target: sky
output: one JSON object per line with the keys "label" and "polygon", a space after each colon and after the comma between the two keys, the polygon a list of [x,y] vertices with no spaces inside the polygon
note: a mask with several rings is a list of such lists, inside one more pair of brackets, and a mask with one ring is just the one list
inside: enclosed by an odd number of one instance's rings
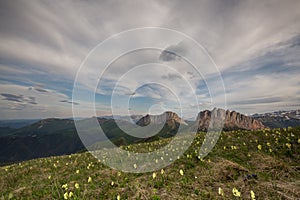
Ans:
{"label": "sky", "polygon": [[[0,119],[26,119],[56,117],[64,118],[73,116],[72,107],[76,110],[76,117],[91,117],[94,99],[96,116],[135,114],[156,114],[168,110],[181,113],[183,109],[184,117],[192,119],[199,110],[221,107],[247,114],[261,113],[282,110],[300,109],[300,1],[296,0],[244,0],[170,1],[149,0],[145,1],[133,0],[67,1],[20,1],[0,1]],[[160,48],[148,48],[133,50],[136,46],[149,43],[150,40]],[[167,29],[182,33],[188,37],[176,37],[166,34]],[[156,27],[161,34],[151,34],[148,28],[143,33],[144,27]],[[132,31],[129,38],[122,37],[122,33],[126,34],[128,30],[142,30],[136,32]],[[188,38],[192,38],[202,49],[194,48],[193,43]],[[122,47],[132,50],[125,54],[120,54]],[[74,96],[73,90],[74,82],[79,92]],[[189,60],[198,60],[198,63],[189,63]],[[113,38],[110,43],[105,43],[109,38]],[[111,62],[106,66],[109,57]]]}

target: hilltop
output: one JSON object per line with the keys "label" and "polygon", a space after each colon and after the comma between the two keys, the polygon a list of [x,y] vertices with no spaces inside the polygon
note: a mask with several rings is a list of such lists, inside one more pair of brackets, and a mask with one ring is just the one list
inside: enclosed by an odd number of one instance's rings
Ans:
{"label": "hilltop", "polygon": [[[198,158],[199,148],[204,140],[205,132],[199,132],[190,148],[176,161],[162,170],[158,170],[154,172],[139,174],[125,173],[111,169],[95,158],[88,152],[62,156],[43,158],[18,163],[0,168],[0,199],[63,199],[65,194],[66,199],[118,199],[156,199],[240,199],[231,192],[236,187],[242,199],[251,199],[251,190],[254,194],[256,199],[300,199],[300,175],[299,171],[300,149],[300,128],[288,128],[290,129],[239,130],[223,132],[215,147],[203,160]],[[148,151],[159,148],[170,142],[171,138],[167,138],[155,141],[129,145],[120,147],[130,152]],[[163,160],[169,159],[169,155],[165,154],[162,159],[150,161],[154,166]]]}

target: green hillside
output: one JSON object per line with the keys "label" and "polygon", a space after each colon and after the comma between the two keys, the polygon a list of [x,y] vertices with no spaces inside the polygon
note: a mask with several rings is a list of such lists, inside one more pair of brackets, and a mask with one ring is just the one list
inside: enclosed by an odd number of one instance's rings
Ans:
{"label": "green hillside", "polygon": [[[221,136],[213,150],[204,160],[198,158],[197,152],[203,141],[205,133],[198,133],[192,145],[182,157],[166,168],[154,172],[141,174],[125,173],[114,170],[104,165],[88,152],[70,155],[37,159],[2,167],[0,169],[0,199],[154,199],[250,199],[255,196],[255,199],[300,199],[300,128],[290,128],[288,129],[280,129],[256,131],[238,131],[224,132]],[[171,138],[121,147],[129,151],[143,152],[160,147],[169,142]],[[161,160],[153,161],[154,165]],[[164,159],[169,158],[166,154]]]}

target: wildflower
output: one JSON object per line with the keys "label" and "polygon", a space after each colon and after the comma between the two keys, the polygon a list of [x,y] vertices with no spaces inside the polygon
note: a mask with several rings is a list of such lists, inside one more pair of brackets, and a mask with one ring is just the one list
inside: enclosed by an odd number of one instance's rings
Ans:
{"label": "wildflower", "polygon": [[119,173],[116,175],[121,176],[121,172],[117,172]]}
{"label": "wildflower", "polygon": [[90,176],[88,179],[88,183],[92,182],[92,178]]}
{"label": "wildflower", "polygon": [[261,150],[263,148],[261,147],[263,146],[259,145],[257,146],[258,150]]}
{"label": "wildflower", "polygon": [[65,192],[64,195],[64,199],[68,199],[68,192]]}
{"label": "wildflower", "polygon": [[51,175],[49,175],[48,177],[49,181],[51,179]]}
{"label": "wildflower", "polygon": [[157,178],[156,177],[156,173],[154,171],[152,175],[153,179]]}
{"label": "wildflower", "polygon": [[250,191],[251,199],[254,200],[255,200],[255,194],[252,190]]}
{"label": "wildflower", "polygon": [[114,181],[112,181],[111,184],[112,187],[114,185]]}
{"label": "wildflower", "polygon": [[79,174],[81,172],[78,170],[76,170],[76,174]]}
{"label": "wildflower", "polygon": [[69,198],[73,197],[74,193],[73,195],[73,192],[69,192],[69,196],[68,194]]}
{"label": "wildflower", "polygon": [[164,169],[161,169],[161,174],[164,174]]}
{"label": "wildflower", "polygon": [[270,143],[268,142],[267,141],[267,146],[271,147],[270,146]]}
{"label": "wildflower", "polygon": [[272,149],[269,149],[269,152],[272,153]]}
{"label": "wildflower", "polygon": [[135,163],[134,166],[135,170],[137,167],[137,165]]}
{"label": "wildflower", "polygon": [[117,195],[117,200],[120,200],[121,199],[120,195]]}
{"label": "wildflower", "polygon": [[67,184],[63,184],[62,187],[63,189],[67,190],[68,188],[68,184],[66,183]]}
{"label": "wildflower", "polygon": [[78,189],[79,189],[79,184],[77,183],[75,183],[75,188]]}
{"label": "wildflower", "polygon": [[286,145],[290,150],[291,148],[291,144],[290,143],[286,143]]}
{"label": "wildflower", "polygon": [[218,194],[222,196],[224,196],[224,190],[223,192],[222,188],[219,187],[218,190]]}
{"label": "wildflower", "polygon": [[179,172],[182,177],[184,173],[182,169],[181,168]]}
{"label": "wildflower", "polygon": [[237,197],[240,197],[241,193],[234,187],[232,190],[233,195]]}
{"label": "wildflower", "polygon": [[223,149],[226,150],[226,146],[224,146]]}
{"label": "wildflower", "polygon": [[300,145],[300,139],[299,137],[298,142]]}
{"label": "wildflower", "polygon": [[57,168],[57,165],[55,163],[53,164],[54,168]]}

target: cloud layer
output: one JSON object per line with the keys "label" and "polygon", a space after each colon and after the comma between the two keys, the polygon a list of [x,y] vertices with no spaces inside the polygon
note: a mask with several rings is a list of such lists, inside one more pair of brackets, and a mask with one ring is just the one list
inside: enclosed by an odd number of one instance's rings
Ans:
{"label": "cloud layer", "polygon": [[[66,117],[72,115],[71,108],[72,104],[84,108],[84,104],[90,102],[72,102],[72,89],[74,79],[82,61],[95,46],[112,35],[128,29],[140,27],[164,27],[183,32],[199,43],[210,54],[220,71],[226,91],[228,108],[250,113],[299,108],[300,92],[300,30],[300,1],[295,0],[279,1],[237,1],[233,0],[227,1],[218,0],[212,1],[162,1],[154,0],[146,1],[68,1],[1,1],[0,6],[1,17],[0,22],[0,85],[1,91],[0,110],[2,118]],[[97,95],[99,113],[109,113],[110,95],[119,78],[135,65],[149,62],[156,55],[156,62],[171,66],[180,72],[179,74],[161,71],[151,72],[165,83],[173,83],[172,91],[180,95],[185,94],[188,100],[193,93],[187,94],[186,87],[180,86],[180,75],[188,81],[196,91],[199,104],[207,107],[220,104],[222,97],[222,85],[209,85],[220,92],[212,102],[206,83],[213,83],[219,74],[206,69],[205,62],[202,67],[206,80],[189,66],[181,57],[190,56],[199,57],[183,41],[169,44],[159,51],[144,50],[139,52],[134,52],[117,59],[107,71],[97,90]],[[117,88],[119,95],[125,97],[132,93],[131,98],[140,99],[140,113],[145,103],[149,104],[170,100],[162,89],[151,87],[139,88],[141,81],[133,79]],[[103,54],[93,60],[95,67],[105,69],[100,60],[114,53],[114,45]],[[94,71],[87,71],[82,86],[88,90],[94,89],[90,82],[89,75]],[[157,40],[158,38],[149,38],[145,37],[130,41],[124,41],[129,45],[140,40]],[[182,106],[194,109],[195,103],[185,101]],[[141,75],[145,81],[146,76]],[[176,106],[171,103],[169,107]]]}

